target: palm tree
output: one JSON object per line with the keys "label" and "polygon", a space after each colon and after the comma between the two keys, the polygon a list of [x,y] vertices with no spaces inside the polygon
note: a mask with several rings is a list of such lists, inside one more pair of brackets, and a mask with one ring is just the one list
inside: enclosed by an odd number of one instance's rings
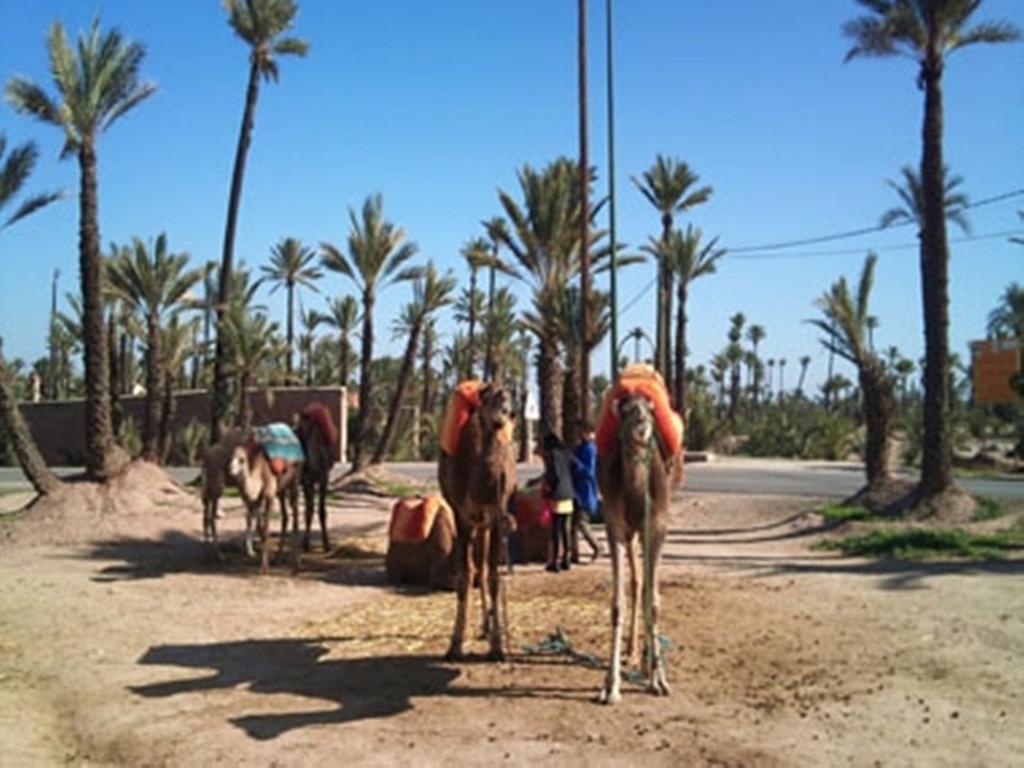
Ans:
{"label": "palm tree", "polygon": [[359,319],[359,304],[353,296],[347,295],[333,299],[328,303],[329,313],[319,315],[320,322],[337,331],[339,355],[338,372],[340,385],[347,388],[349,384],[349,369],[351,354],[351,348],[350,337],[354,330]]}
{"label": "palm tree", "polygon": [[779,392],[779,400],[781,402],[785,395],[784,372],[787,360],[781,357],[778,361],[780,375]]}
{"label": "palm tree", "polygon": [[[314,363],[314,358],[315,331],[322,321],[322,315],[314,310],[300,309],[300,323],[303,330],[299,338],[300,360],[300,368],[305,386],[309,387],[313,385],[314,373],[313,369]],[[286,343],[287,350],[292,348]]]}
{"label": "palm tree", "polygon": [[167,463],[174,437],[172,427],[177,408],[177,403],[174,391],[176,382],[179,378],[189,354],[193,352],[194,341],[201,321],[199,317],[193,317],[186,323],[179,322],[179,316],[175,314],[161,331],[160,348],[161,352],[163,375],[162,388],[163,400],[160,414],[159,435],[160,452],[159,457],[161,463]]}
{"label": "palm tree", "polygon": [[234,244],[247,156],[250,144],[261,78],[278,82],[277,56],[292,55],[305,56],[309,47],[307,41],[284,35],[291,28],[299,7],[294,0],[224,0],[228,22],[239,39],[250,48],[249,71],[245,103],[233,168],[226,221],[219,283],[217,313],[218,328],[214,369],[214,391],[211,426],[211,440],[216,443],[220,437],[220,425],[228,406],[228,392],[224,366],[226,351],[226,330],[222,328],[230,299],[231,276],[233,269]]}
{"label": "palm tree", "polygon": [[516,297],[508,287],[503,286],[495,292],[486,320],[485,335],[491,339],[488,370],[489,380],[502,381],[510,376],[515,377],[516,363],[519,357],[519,345],[516,339],[516,332],[521,327],[516,312]]}
{"label": "palm tree", "polygon": [[494,321],[493,314],[495,310],[496,294],[496,273],[500,272],[511,277],[518,277],[516,270],[500,258],[499,249],[503,238],[507,237],[507,225],[503,218],[496,216],[482,222],[492,247],[491,258],[488,264],[489,272],[489,277],[487,307],[487,329],[485,335],[485,348],[484,379],[495,381],[498,377],[495,371],[494,347],[503,339],[494,335]]}
{"label": "palm tree", "polygon": [[[659,154],[651,168],[644,172],[639,180],[632,176],[632,180],[646,200],[661,213],[662,239],[667,241],[673,229],[674,213],[687,210],[708,200],[713,190],[709,185],[690,190],[700,179],[684,161],[667,158]],[[670,328],[672,301],[672,274],[668,264],[660,263],[655,266],[658,270],[658,291],[656,321],[656,366],[665,378],[667,384],[671,385],[670,356]]]}
{"label": "palm tree", "polygon": [[952,487],[948,382],[949,362],[948,333],[949,320],[948,271],[949,256],[947,240],[943,148],[943,108],[942,77],[947,56],[958,50],[977,43],[1000,43],[1018,39],[1021,33],[1008,22],[982,22],[969,27],[968,22],[982,0],[858,0],[870,13],[847,22],[843,32],[854,41],[846,57],[903,55],[916,61],[918,66],[917,83],[925,93],[920,167],[921,193],[921,259],[926,359],[925,374],[924,434],[920,495],[923,500],[936,496]]}
{"label": "palm tree", "polygon": [[132,308],[145,319],[147,344],[146,411],[143,434],[143,457],[149,461],[158,461],[160,456],[160,435],[159,430],[162,401],[161,389],[165,378],[165,361],[161,352],[161,331],[164,321],[185,308],[182,302],[187,298],[192,287],[202,279],[202,269],[186,270],[189,258],[187,253],[173,254],[168,251],[166,234],[161,232],[150,250],[140,238],[134,238],[131,246],[116,250],[108,269],[108,281],[112,295]]}
{"label": "palm tree", "polygon": [[124,40],[116,27],[103,34],[97,19],[88,32],[79,36],[77,48],[70,47],[61,22],[54,22],[47,33],[47,45],[52,73],[59,100],[55,100],[38,85],[24,78],[14,77],[6,85],[6,99],[18,111],[60,128],[66,138],[62,156],[77,155],[80,171],[79,210],[79,259],[85,348],[87,473],[96,480],[104,480],[117,473],[123,464],[124,457],[115,452],[109,399],[109,364],[103,312],[104,261],[101,254],[98,218],[98,182],[97,139],[101,133],[155,91],[155,85],[138,81],[139,69],[146,49],[140,44]]}
{"label": "palm tree", "polygon": [[856,294],[852,296],[845,278],[841,278],[814,303],[822,311],[823,317],[809,321],[826,335],[820,343],[856,366],[862,397],[863,416],[866,428],[865,469],[869,488],[889,478],[889,438],[894,410],[893,381],[881,359],[867,345],[867,333],[868,303],[873,282],[877,256],[871,252],[865,261]]}
{"label": "palm tree", "polygon": [[312,264],[317,255],[315,250],[304,246],[298,239],[289,237],[283,239],[272,248],[270,264],[261,267],[265,279],[274,284],[271,294],[283,286],[287,293],[286,322],[286,336],[287,352],[285,360],[286,374],[290,384],[293,361],[294,319],[294,303],[296,288],[305,286],[317,293],[316,281],[322,277],[322,272]]}
{"label": "palm tree", "polygon": [[990,338],[1015,338],[1024,341],[1024,287],[1014,281],[1004,291],[1000,299],[999,305],[989,313],[987,330]]}
{"label": "palm tree", "polygon": [[[505,191],[499,189],[499,199],[511,228],[500,235],[500,239],[522,269],[522,279],[530,285],[532,293],[532,310],[524,313],[524,326],[538,338],[537,377],[543,428],[558,433],[562,426],[562,395],[563,375],[560,357],[560,339],[556,311],[564,287],[578,274],[580,268],[579,247],[580,226],[578,221],[581,211],[577,181],[580,171],[576,163],[564,157],[555,160],[540,172],[527,165],[517,174],[523,198],[523,208]],[[592,262],[597,267],[611,252],[606,248],[592,252]],[[591,232],[595,243],[603,236],[603,232]],[[597,205],[590,213],[597,214]]]}
{"label": "palm tree", "polygon": [[[904,180],[900,183],[887,179],[887,184],[894,190],[902,204],[889,209],[880,217],[879,226],[884,227],[906,224],[917,224],[919,236],[923,234],[925,204],[922,186],[918,172],[912,166],[902,166],[901,171]],[[971,228],[965,212],[971,204],[967,195],[957,189],[964,181],[961,176],[949,176],[948,167],[944,166],[942,171],[943,187],[943,204],[946,219],[953,222],[965,233],[970,233]]]}
{"label": "palm tree", "polygon": [[797,395],[803,395],[803,386],[808,368],[812,358],[808,355],[804,355],[799,358],[800,367],[800,373],[796,389]]}
{"label": "palm tree", "polygon": [[688,351],[686,342],[687,324],[686,306],[691,282],[699,278],[716,272],[718,260],[725,254],[725,250],[717,247],[718,238],[714,238],[705,244],[701,245],[702,231],[688,224],[686,231],[674,230],[659,239],[650,238],[649,243],[641,249],[653,255],[657,263],[667,265],[670,274],[677,280],[678,304],[676,323],[675,352],[675,366],[672,378],[674,403],[677,410],[685,414],[686,402],[686,389],[685,362]]}
{"label": "palm tree", "polygon": [[467,369],[465,375],[467,379],[474,379],[476,359],[476,333],[475,328],[479,309],[482,303],[477,288],[477,273],[479,269],[491,264],[492,256],[487,243],[483,238],[476,237],[469,241],[462,249],[462,255],[465,259],[469,268],[470,282],[466,302],[469,346],[468,351]]}
{"label": "palm tree", "polygon": [[758,355],[758,345],[766,338],[766,332],[763,326],[759,324],[753,324],[747,328],[747,339],[751,342],[754,358],[759,362],[754,367],[753,396],[755,410],[758,407],[761,384],[761,367]]}
{"label": "palm tree", "polygon": [[386,423],[371,461],[375,464],[382,462],[389,451],[395,435],[400,408],[413,373],[420,336],[428,319],[442,307],[450,303],[456,280],[449,272],[440,277],[432,263],[428,262],[423,274],[413,281],[413,299],[394,326],[395,336],[408,338],[394,392],[389,407]]}
{"label": "palm tree", "polygon": [[363,318],[360,370],[359,408],[353,431],[353,471],[361,470],[366,464],[363,441],[368,422],[372,391],[373,331],[373,311],[378,291],[396,282],[413,279],[421,274],[416,268],[401,269],[418,251],[414,242],[405,242],[405,231],[383,218],[383,196],[377,194],[366,198],[360,219],[350,207],[349,214],[351,230],[348,236],[348,257],[331,243],[321,243],[322,266],[347,276],[361,293]]}
{"label": "palm tree", "polygon": [[[11,445],[23,471],[37,493],[43,495],[55,492],[62,486],[61,482],[48,468],[18,408],[13,379],[0,354],[0,436]],[[18,194],[32,172],[37,155],[35,146],[30,143],[14,149],[0,168],[0,210]],[[40,209],[59,196],[54,194],[40,194],[32,197],[25,201],[0,229],[4,228]],[[56,368],[57,354],[60,336],[59,327],[55,317],[51,322],[51,368],[50,375],[54,382],[58,380]],[[4,136],[0,133],[0,158],[2,158],[6,143]],[[54,393],[60,388],[54,386]]]}
{"label": "palm tree", "polygon": [[[38,151],[34,142],[28,142],[12,149],[5,159],[6,137],[0,132],[0,207],[0,211],[13,200],[33,170],[38,157]],[[4,229],[61,197],[61,192],[36,194],[23,201],[14,212],[0,227]]]}
{"label": "palm tree", "polygon": [[248,432],[252,423],[252,409],[248,395],[248,390],[261,369],[272,363],[279,351],[274,339],[277,329],[276,323],[269,322],[265,314],[258,312],[252,313],[233,308],[227,315],[226,324],[228,357],[225,361],[225,369],[229,374],[237,377],[238,413],[238,423],[243,431]]}
{"label": "palm tree", "polygon": [[[579,399],[582,395],[580,380],[582,372],[575,363],[581,356],[590,354],[595,346],[606,336],[610,328],[610,301],[607,293],[593,290],[590,294],[590,308],[587,314],[588,324],[585,329],[580,325],[583,312],[581,291],[578,286],[567,285],[558,299],[555,308],[555,318],[559,328],[560,345],[564,351],[564,363],[562,425],[562,435],[575,435],[575,425],[584,411]],[[584,348],[583,339],[588,340]],[[591,395],[588,387],[587,396]]]}

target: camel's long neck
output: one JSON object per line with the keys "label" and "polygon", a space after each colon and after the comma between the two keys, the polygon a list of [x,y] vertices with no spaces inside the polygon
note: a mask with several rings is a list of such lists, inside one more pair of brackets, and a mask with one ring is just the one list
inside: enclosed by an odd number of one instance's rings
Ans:
{"label": "camel's long neck", "polygon": [[256,501],[263,495],[264,487],[260,464],[258,458],[250,463],[247,473],[243,473],[241,488],[242,493],[248,501]]}

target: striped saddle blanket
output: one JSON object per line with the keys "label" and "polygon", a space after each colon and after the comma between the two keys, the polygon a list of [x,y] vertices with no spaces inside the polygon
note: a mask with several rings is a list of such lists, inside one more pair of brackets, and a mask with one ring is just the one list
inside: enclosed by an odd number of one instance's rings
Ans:
{"label": "striped saddle blanket", "polygon": [[278,422],[262,426],[254,427],[252,431],[253,442],[265,453],[275,474],[281,474],[289,464],[301,462],[305,459],[304,452],[301,444],[291,427],[286,424]]}

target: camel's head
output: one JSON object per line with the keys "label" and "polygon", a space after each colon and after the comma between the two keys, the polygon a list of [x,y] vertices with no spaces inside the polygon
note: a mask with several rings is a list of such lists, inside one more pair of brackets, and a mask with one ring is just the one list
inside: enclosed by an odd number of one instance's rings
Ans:
{"label": "camel's head", "polygon": [[249,474],[249,456],[245,446],[240,444],[233,451],[228,466],[228,475],[238,483]]}
{"label": "camel's head", "polygon": [[630,452],[642,451],[647,448],[653,438],[654,428],[653,406],[647,398],[641,395],[628,395],[618,400],[617,407],[620,420],[620,437],[623,442],[623,446]]}
{"label": "camel's head", "polygon": [[481,404],[479,408],[480,419],[487,430],[493,432],[500,432],[514,421],[514,412],[511,394],[505,388],[497,384],[488,384],[480,391],[480,398]]}

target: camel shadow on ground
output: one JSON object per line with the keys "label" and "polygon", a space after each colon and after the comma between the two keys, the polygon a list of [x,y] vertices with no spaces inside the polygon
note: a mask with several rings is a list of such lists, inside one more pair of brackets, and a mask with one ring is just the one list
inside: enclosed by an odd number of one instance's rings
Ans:
{"label": "camel shadow on ground", "polygon": [[[325,658],[331,651],[327,644],[336,645],[361,638],[334,637],[314,639],[273,639],[190,645],[163,645],[151,647],[138,662],[143,665],[177,666],[187,670],[210,669],[213,673],[198,678],[190,671],[188,677],[129,687],[130,691],[143,698],[161,698],[245,687],[248,692],[270,696],[279,695],[325,701],[329,706],[298,711],[291,700],[285,712],[250,714],[228,717],[228,721],[256,740],[271,740],[293,730],[310,726],[331,725],[395,716],[413,708],[416,697],[465,697],[486,699],[497,696],[513,698],[587,698],[594,693],[588,688],[577,691],[560,687],[529,689],[457,686],[460,668],[444,663],[438,656],[416,655],[391,655],[355,658]],[[469,657],[463,664],[477,661]]]}
{"label": "camel shadow on ground", "polygon": [[[86,551],[72,557],[112,562],[104,566],[92,577],[92,581],[105,582],[156,579],[179,574],[259,578],[258,562],[245,556],[241,540],[226,540],[221,543],[223,560],[217,561],[201,540],[180,531],[167,531],[158,538],[124,536],[102,540],[89,545]],[[303,553],[301,570],[296,578],[350,586],[369,586],[384,585],[383,555],[348,544],[344,538],[335,536],[338,545],[326,554],[317,547],[310,553]],[[286,546],[282,557],[275,562],[279,540],[278,536],[272,536],[269,543],[272,558],[271,575],[292,576],[290,547]]]}

